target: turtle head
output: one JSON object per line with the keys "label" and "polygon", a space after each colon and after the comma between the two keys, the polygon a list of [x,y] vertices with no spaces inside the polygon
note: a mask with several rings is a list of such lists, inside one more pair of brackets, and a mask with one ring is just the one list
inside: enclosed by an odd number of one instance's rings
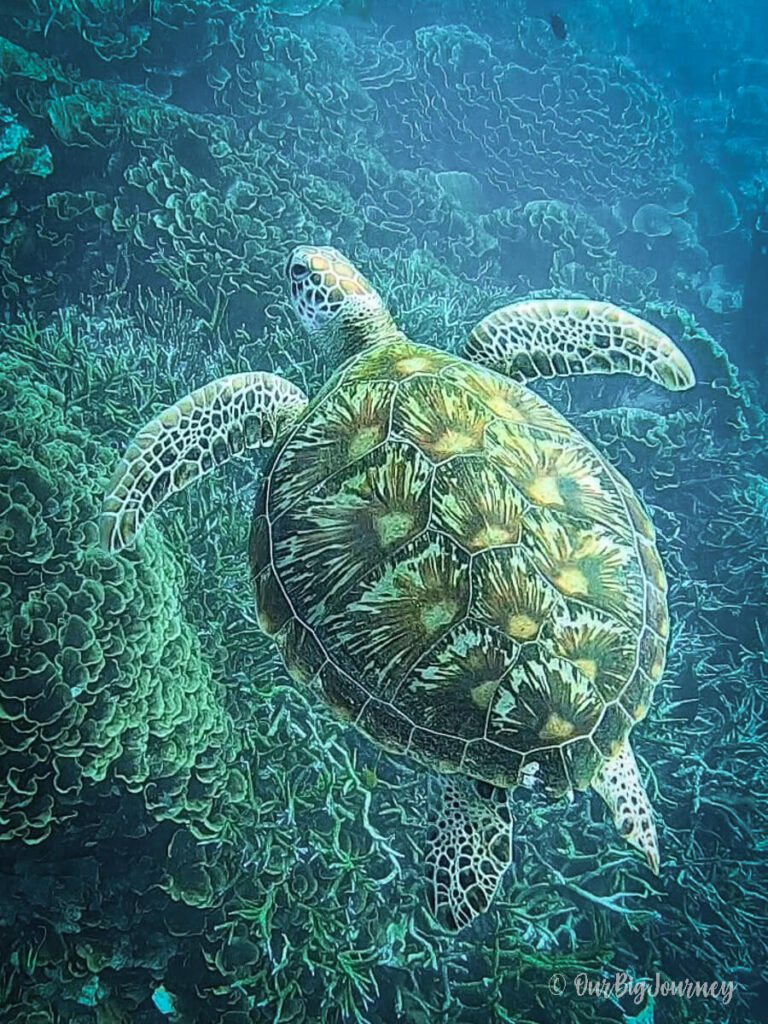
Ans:
{"label": "turtle head", "polygon": [[338,359],[343,359],[365,347],[398,336],[399,332],[379,293],[353,265],[336,248],[300,245],[291,252],[286,267],[293,305],[302,324],[310,335],[318,337],[335,352]]}

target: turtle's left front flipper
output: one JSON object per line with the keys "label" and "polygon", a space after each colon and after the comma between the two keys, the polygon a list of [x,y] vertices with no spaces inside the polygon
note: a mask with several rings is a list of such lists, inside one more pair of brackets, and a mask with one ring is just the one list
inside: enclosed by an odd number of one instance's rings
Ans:
{"label": "turtle's left front flipper", "polygon": [[671,391],[687,390],[695,384],[695,376],[687,358],[667,335],[648,322],[609,303],[576,299],[544,299],[515,303],[491,313],[474,328],[467,343],[464,357],[522,382],[558,376],[623,373],[647,378]]}
{"label": "turtle's left front flipper", "polygon": [[513,824],[505,792],[461,776],[442,775],[431,780],[426,857],[429,907],[436,920],[449,931],[459,931],[487,909],[493,899],[503,875],[512,861],[512,842]]}
{"label": "turtle's left front flipper", "polygon": [[303,391],[283,378],[267,372],[235,374],[215,380],[179,400],[138,431],[115,470],[102,505],[100,524],[102,543],[107,551],[115,553],[133,542],[149,514],[170,495],[181,490],[247,449],[269,446],[305,411],[308,401]]}

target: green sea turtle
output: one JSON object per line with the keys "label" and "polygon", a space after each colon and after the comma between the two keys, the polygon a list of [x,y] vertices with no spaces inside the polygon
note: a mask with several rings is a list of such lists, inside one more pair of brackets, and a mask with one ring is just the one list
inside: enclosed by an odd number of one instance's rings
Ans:
{"label": "green sea turtle", "polygon": [[132,543],[148,514],[163,500],[246,449],[273,446],[251,523],[250,558],[260,627],[276,641],[289,674],[383,748],[417,759],[439,780],[425,851],[432,911],[448,927],[461,928],[487,907],[511,858],[512,819],[506,793],[525,783],[555,798],[592,787],[608,805],[617,829],[657,873],[659,857],[653,814],[630,745],[629,730],[645,716],[665,663],[668,629],[665,577],[648,515],[627,482],[563,416],[525,386],[532,379],[570,374],[630,373],[679,391],[695,383],[690,364],[670,339],[653,326],[605,302],[542,300],[516,303],[489,315],[471,332],[464,358],[412,341],[399,330],[374,287],[335,249],[300,246],[289,257],[287,271],[294,308],[334,373],[312,401],[290,382],[267,372],[240,373],[209,383],[168,408],[139,431],[110,481],[101,519],[103,544],[112,553]]}

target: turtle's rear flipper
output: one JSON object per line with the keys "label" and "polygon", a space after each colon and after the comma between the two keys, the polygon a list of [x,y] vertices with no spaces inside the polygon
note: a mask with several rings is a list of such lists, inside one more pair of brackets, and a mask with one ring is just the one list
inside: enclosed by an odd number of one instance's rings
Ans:
{"label": "turtle's rear flipper", "polygon": [[427,835],[426,858],[429,908],[438,923],[450,931],[459,931],[488,908],[497,890],[502,877],[512,860],[512,839],[513,825],[506,792],[465,778],[444,775],[430,780],[430,805]]}
{"label": "turtle's rear flipper", "polygon": [[592,783],[593,788],[607,804],[618,832],[624,839],[642,853],[654,874],[658,875],[660,862],[657,834],[652,809],[629,741],[625,740],[618,752],[600,766]]}
{"label": "turtle's rear flipper", "polygon": [[171,494],[181,490],[246,449],[270,445],[306,408],[307,398],[298,387],[270,372],[235,374],[218,379],[194,391],[163,411],[137,433],[115,470],[103,502],[100,523],[102,543],[107,552],[116,552],[132,543],[148,515]]}
{"label": "turtle's rear flipper", "polygon": [[653,325],[609,303],[576,299],[545,299],[519,302],[497,310],[486,317],[474,328],[467,342],[465,357],[519,381],[574,375],[623,373],[646,378],[672,391],[684,390],[695,385],[695,376],[687,359],[670,338]]}

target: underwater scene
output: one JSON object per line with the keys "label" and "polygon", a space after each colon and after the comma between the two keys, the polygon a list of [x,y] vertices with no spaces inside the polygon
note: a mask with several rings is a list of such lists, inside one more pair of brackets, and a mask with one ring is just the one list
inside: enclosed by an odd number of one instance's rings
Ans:
{"label": "underwater scene", "polygon": [[0,0],[0,1024],[758,1024],[768,1020],[768,11],[762,0],[255,0]]}

